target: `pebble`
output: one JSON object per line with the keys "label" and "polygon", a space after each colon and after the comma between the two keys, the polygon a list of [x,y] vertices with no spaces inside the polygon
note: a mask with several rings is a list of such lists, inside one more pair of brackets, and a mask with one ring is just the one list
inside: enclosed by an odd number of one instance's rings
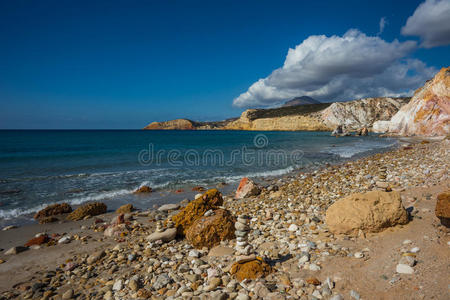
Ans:
{"label": "pebble", "polygon": [[120,291],[123,287],[123,283],[122,279],[118,279],[120,280],[115,281],[113,287],[111,288],[115,291]]}
{"label": "pebble", "polygon": [[351,290],[350,293],[351,298],[353,298],[357,300],[361,299],[360,298],[360,294],[357,292],[353,290]]}
{"label": "pebble", "polygon": [[354,257],[359,259],[364,257],[364,254],[361,252],[356,252],[355,254],[354,252]]}
{"label": "pebble", "polygon": [[408,265],[406,264],[398,264],[396,267],[396,272],[402,274],[412,274],[414,273],[414,269]]}
{"label": "pebble", "polygon": [[58,241],[58,244],[66,244],[70,242],[71,241],[71,237],[69,236],[65,236],[61,237]]}
{"label": "pebble", "polygon": [[420,248],[419,247],[415,247],[411,249],[410,252],[412,253],[416,253],[420,252]]}
{"label": "pebble", "polygon": [[63,293],[62,298],[64,300],[72,299],[73,298],[74,292],[72,289],[68,289],[67,291]]}

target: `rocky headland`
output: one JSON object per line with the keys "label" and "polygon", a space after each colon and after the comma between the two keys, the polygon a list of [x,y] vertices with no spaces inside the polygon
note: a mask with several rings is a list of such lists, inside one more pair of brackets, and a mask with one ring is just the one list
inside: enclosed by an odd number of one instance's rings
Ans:
{"label": "rocky headland", "polygon": [[448,299],[450,232],[446,224],[450,217],[449,200],[450,180],[449,176],[450,140],[407,143],[392,151],[337,165],[325,166],[312,172],[297,172],[280,178],[255,181],[244,177],[236,193],[222,195],[218,189],[211,189],[191,199],[144,211],[126,204],[115,212],[105,212],[105,204],[87,204],[73,210],[65,205],[51,207],[36,214],[37,218],[59,217],[60,222],[15,228],[9,227],[0,232],[1,247],[0,260],[0,299],[306,299]]}

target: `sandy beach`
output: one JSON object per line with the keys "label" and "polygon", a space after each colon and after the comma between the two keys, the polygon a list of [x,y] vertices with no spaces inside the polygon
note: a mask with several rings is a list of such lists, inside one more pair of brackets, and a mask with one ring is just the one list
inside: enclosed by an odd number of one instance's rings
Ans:
{"label": "sandy beach", "polygon": [[[448,139],[442,141],[418,142],[387,152],[306,173],[298,173],[271,180],[258,196],[235,200],[232,192],[223,196],[223,207],[235,216],[245,214],[251,217],[248,240],[258,255],[271,266],[272,272],[262,279],[238,281],[230,272],[236,240],[221,241],[220,245],[212,248],[194,249],[187,240],[179,237],[166,243],[158,241],[149,242],[147,238],[154,231],[158,220],[164,221],[182,209],[135,211],[125,215],[123,220],[114,223],[121,228],[119,233],[107,237],[104,232],[119,215],[113,212],[81,220],[39,225],[29,225],[0,232],[1,247],[0,282],[1,299],[278,299],[446,299],[450,297],[449,283],[450,231],[439,222],[434,213],[437,195],[449,190],[450,143]],[[410,214],[409,224],[392,227],[378,233],[333,235],[325,222],[326,210],[336,201],[351,194],[376,190],[387,190],[400,193],[403,205]],[[46,233],[52,240],[39,246],[33,246],[18,254],[6,255],[6,251],[15,246],[21,246],[40,233]],[[413,274],[405,274],[395,271],[405,253],[413,253],[414,259]],[[57,243],[64,236],[64,242]]]}

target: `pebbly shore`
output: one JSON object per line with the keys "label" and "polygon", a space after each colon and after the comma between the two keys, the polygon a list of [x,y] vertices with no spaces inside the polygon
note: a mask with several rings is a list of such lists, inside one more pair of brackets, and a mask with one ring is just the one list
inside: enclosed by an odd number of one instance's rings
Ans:
{"label": "pebbly shore", "polygon": [[[102,214],[79,221],[35,226],[33,230],[20,228],[13,228],[1,232],[0,277],[0,299],[278,299],[448,299],[450,295],[448,258],[450,254],[450,233],[433,214],[437,194],[449,190],[450,140],[443,140],[402,146],[394,150],[338,165],[327,166],[311,172],[302,172],[275,179],[261,188],[259,195],[236,199],[233,194],[224,195],[220,208],[231,213],[230,218],[236,218],[245,233],[242,238],[221,241],[219,245],[212,248],[195,249],[186,238],[177,237],[170,217],[178,214],[188,201],[164,206],[154,210]],[[336,201],[350,195],[374,190],[399,192],[403,204],[410,216],[409,224],[396,226],[379,233],[359,233],[355,235],[334,235],[325,222],[326,210]],[[253,255],[267,263],[269,272],[259,279],[239,281],[233,271],[236,255]],[[26,241],[35,238],[46,241],[24,249],[18,242],[17,235]],[[204,215],[214,214],[209,209]]]}

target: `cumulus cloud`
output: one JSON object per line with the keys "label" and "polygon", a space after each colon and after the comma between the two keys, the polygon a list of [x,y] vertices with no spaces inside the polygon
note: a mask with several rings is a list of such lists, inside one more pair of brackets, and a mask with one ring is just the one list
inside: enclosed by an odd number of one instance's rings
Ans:
{"label": "cumulus cloud", "polygon": [[331,100],[338,101],[377,96],[398,96],[410,93],[428,79],[433,76],[436,70],[428,67],[421,61],[414,59],[403,59],[418,46],[415,41],[400,42],[396,40],[388,43],[379,37],[368,36],[356,29],[352,29],[342,36],[333,36],[315,35],[309,37],[293,49],[289,49],[283,66],[275,70],[267,77],[259,80],[250,86],[248,90],[232,101],[234,105],[240,107],[251,107],[272,106],[295,97],[305,95],[320,100]]}
{"label": "cumulus cloud", "polygon": [[428,0],[419,5],[412,16],[408,18],[406,25],[402,27],[401,32],[403,35],[418,36],[422,39],[421,47],[428,48],[450,44],[450,0]]}
{"label": "cumulus cloud", "polygon": [[382,17],[379,22],[379,31],[377,35],[381,35],[382,34],[387,23],[387,21],[385,17]]}

